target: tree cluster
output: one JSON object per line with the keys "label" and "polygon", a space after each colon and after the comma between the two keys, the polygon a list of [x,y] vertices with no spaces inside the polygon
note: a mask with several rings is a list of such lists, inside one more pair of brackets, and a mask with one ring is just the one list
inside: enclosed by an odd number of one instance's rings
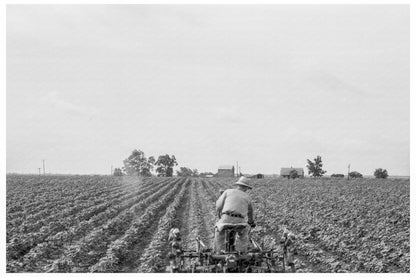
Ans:
{"label": "tree cluster", "polygon": [[113,174],[115,176],[123,176],[123,173],[121,168],[115,168]]}
{"label": "tree cluster", "polygon": [[152,176],[151,171],[152,171],[154,167],[155,161],[154,157],[152,156],[148,158],[146,157],[144,152],[140,150],[135,149],[129,157],[123,161],[124,165],[123,170],[127,175]]}
{"label": "tree cluster", "polygon": [[135,175],[147,177],[152,175],[152,171],[156,165],[157,176],[170,177],[173,175],[173,167],[178,164],[174,155],[171,156],[167,154],[159,156],[157,160],[152,156],[147,158],[142,150],[137,150],[135,149],[129,157],[123,161],[124,165],[123,170],[127,175]]}
{"label": "tree cluster", "polygon": [[157,176],[168,177],[172,177],[173,175],[173,167],[178,165],[178,164],[174,155],[171,156],[167,154],[160,156],[156,162],[155,165],[157,165],[156,172],[158,173]]}
{"label": "tree cluster", "polygon": [[354,172],[350,172],[349,175],[350,178],[363,178],[363,175],[360,173],[356,171],[352,171]]}
{"label": "tree cluster", "polygon": [[178,171],[176,171],[178,177],[198,177],[199,175],[198,171],[197,169],[193,169],[193,170],[189,168],[185,167],[180,167],[180,170]]}
{"label": "tree cluster", "polygon": [[379,168],[375,170],[374,175],[376,178],[380,178],[385,179],[388,177],[388,173],[386,169]]}

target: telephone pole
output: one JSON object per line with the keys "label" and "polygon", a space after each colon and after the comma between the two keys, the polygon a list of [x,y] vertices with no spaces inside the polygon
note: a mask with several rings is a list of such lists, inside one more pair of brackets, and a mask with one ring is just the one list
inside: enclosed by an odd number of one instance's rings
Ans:
{"label": "telephone pole", "polygon": [[348,171],[347,180],[349,180],[350,172],[350,164],[348,164]]}
{"label": "telephone pole", "polygon": [[45,160],[43,160],[43,175],[45,175]]}

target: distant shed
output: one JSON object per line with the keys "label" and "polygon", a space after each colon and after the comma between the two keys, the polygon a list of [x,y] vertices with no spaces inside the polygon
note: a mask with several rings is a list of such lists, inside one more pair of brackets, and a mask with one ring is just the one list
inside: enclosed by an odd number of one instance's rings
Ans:
{"label": "distant shed", "polygon": [[304,176],[304,172],[303,168],[295,168],[292,167],[288,168],[281,168],[280,175],[281,176],[287,178],[291,177],[290,176],[290,172],[293,170],[296,170],[297,174],[299,175],[299,177],[303,178]]}
{"label": "distant shed", "polygon": [[249,175],[244,175],[245,177],[253,179],[262,179],[264,178],[264,174],[259,173],[257,174],[256,174],[248,176]]}
{"label": "distant shed", "polygon": [[234,166],[228,165],[221,165],[223,166],[219,166],[217,176],[220,177],[235,177]]}

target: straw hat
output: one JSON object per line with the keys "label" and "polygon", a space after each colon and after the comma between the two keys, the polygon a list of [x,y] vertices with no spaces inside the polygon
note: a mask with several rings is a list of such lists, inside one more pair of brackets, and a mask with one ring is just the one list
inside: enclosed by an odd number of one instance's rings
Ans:
{"label": "straw hat", "polygon": [[251,189],[253,188],[251,187],[253,186],[249,185],[249,181],[250,181],[247,177],[241,176],[243,177],[240,177],[238,181],[234,184],[236,185],[240,185],[245,186]]}

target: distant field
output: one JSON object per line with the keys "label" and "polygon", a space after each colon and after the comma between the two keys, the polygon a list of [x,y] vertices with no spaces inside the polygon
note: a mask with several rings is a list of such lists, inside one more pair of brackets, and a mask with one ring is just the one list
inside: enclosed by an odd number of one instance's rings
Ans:
{"label": "distant field", "polygon": [[[7,272],[164,272],[166,261],[168,231],[173,227],[180,227],[186,248],[193,248],[195,239],[198,235],[210,247],[213,236],[213,227],[215,223],[215,202],[221,189],[229,188],[236,179],[198,178],[145,178],[98,176],[45,176],[7,175]],[[408,179],[363,179],[359,180],[305,179],[290,180],[273,178],[254,180],[254,188],[250,193],[253,199],[257,226],[254,236],[269,247],[280,247],[277,241],[285,227],[295,233],[298,252],[295,264],[297,272],[410,272],[410,203]]]}

